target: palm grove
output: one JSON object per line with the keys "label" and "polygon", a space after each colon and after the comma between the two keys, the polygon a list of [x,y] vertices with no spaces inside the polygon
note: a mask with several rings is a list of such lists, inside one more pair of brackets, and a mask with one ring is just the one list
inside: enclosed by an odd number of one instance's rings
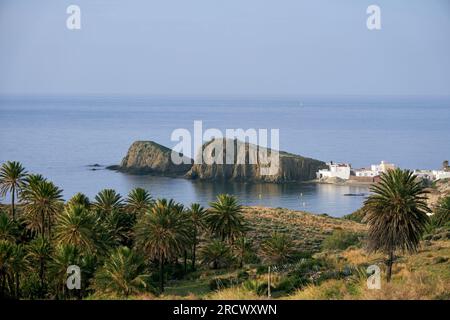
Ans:
{"label": "palm grove", "polygon": [[[146,292],[163,293],[166,280],[178,278],[199,268],[241,267],[252,259],[256,259],[254,245],[246,236],[246,223],[242,214],[242,208],[233,196],[220,194],[207,210],[195,202],[188,208],[174,201],[165,199],[153,199],[147,190],[139,188],[132,190],[124,200],[115,190],[107,189],[99,192],[92,201],[81,192],[64,202],[62,196],[62,190],[39,174],[28,174],[19,162],[5,162],[0,169],[0,189],[2,196],[10,196],[9,212],[0,213],[0,297],[19,298],[82,298],[94,293],[112,294],[123,297]],[[366,200],[364,208],[367,213],[369,250],[386,252],[387,258],[387,279],[389,282],[396,251],[414,252],[418,247],[422,234],[429,223],[428,208],[425,203],[426,191],[410,171],[394,170],[383,176],[381,183],[373,186],[373,194]],[[282,263],[288,260],[293,250],[291,241],[287,235],[272,234],[259,248],[261,258],[268,263]],[[75,264],[81,269],[81,290],[67,290],[67,267]],[[449,219],[448,203],[432,221],[446,223]]]}

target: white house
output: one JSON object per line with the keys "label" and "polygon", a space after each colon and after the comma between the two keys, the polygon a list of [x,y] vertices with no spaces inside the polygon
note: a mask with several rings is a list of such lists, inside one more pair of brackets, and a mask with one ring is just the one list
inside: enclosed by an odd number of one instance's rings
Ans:
{"label": "white house", "polygon": [[387,172],[388,170],[392,170],[396,168],[396,165],[391,163],[388,163],[382,160],[380,164],[371,165],[371,170],[377,172],[380,173],[378,174]]}
{"label": "white house", "polygon": [[335,163],[331,162],[329,163],[327,163],[327,164],[329,168],[320,170],[317,174],[317,178],[319,179],[328,178],[339,178],[344,180],[348,180],[350,178],[351,166],[350,164],[339,163]]}
{"label": "white house", "polygon": [[382,173],[384,173],[388,171],[389,170],[397,168],[394,164],[385,162],[386,161],[381,161],[381,163],[379,164],[373,164],[370,169],[366,168],[365,168],[354,170],[355,176],[360,177],[374,177],[378,176]]}
{"label": "white house", "polygon": [[438,170],[415,170],[414,173],[418,177],[424,179],[433,181],[436,180],[445,179],[450,178],[450,171]]}
{"label": "white house", "polygon": [[379,171],[375,171],[370,169],[363,168],[361,169],[354,170],[355,174],[355,176],[360,177],[375,177],[379,175],[380,173]]}
{"label": "white house", "polygon": [[435,176],[432,170],[414,170],[414,172],[413,173],[419,178],[432,181],[433,180],[435,180]]}
{"label": "white house", "polygon": [[436,180],[443,179],[445,179],[450,178],[450,171],[438,170],[433,170],[434,175]]}

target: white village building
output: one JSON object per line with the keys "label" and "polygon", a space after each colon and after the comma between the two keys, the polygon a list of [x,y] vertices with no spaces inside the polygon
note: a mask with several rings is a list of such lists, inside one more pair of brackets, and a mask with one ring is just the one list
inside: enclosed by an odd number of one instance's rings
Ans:
{"label": "white village building", "polygon": [[386,161],[381,161],[381,163],[379,164],[373,164],[370,169],[365,168],[359,169],[354,170],[354,172],[355,176],[360,177],[374,177],[378,176],[382,173],[384,173],[388,171],[388,170],[392,170],[396,168],[395,164],[384,162]]}
{"label": "white village building", "polygon": [[433,181],[437,180],[450,178],[450,171],[438,170],[415,170],[414,173],[417,177],[428,180]]}
{"label": "white village building", "polygon": [[450,171],[438,170],[433,170],[433,174],[434,174],[436,180],[442,179],[446,179],[450,178]]}
{"label": "white village building", "polygon": [[354,172],[355,176],[360,177],[375,177],[379,175],[380,174],[379,171],[375,171],[370,169],[362,168],[363,169],[358,169],[354,170]]}
{"label": "white village building", "polygon": [[371,170],[373,171],[377,171],[380,173],[385,173],[389,170],[394,170],[396,167],[396,165],[391,163],[388,163],[384,161],[381,161],[381,163],[377,165],[371,165]]}
{"label": "white village building", "polygon": [[327,163],[327,164],[329,168],[327,169],[322,169],[317,172],[317,177],[318,179],[329,178],[338,178],[342,179],[347,180],[350,178],[351,166],[350,164],[341,163],[337,163],[329,162],[331,163]]}

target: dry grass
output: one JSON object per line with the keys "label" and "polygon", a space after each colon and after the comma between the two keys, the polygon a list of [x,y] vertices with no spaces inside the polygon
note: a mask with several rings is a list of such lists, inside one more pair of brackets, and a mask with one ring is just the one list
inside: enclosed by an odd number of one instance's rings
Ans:
{"label": "dry grass", "polygon": [[348,300],[355,299],[355,294],[357,291],[358,286],[355,286],[350,283],[346,283],[341,280],[328,280],[319,286],[311,285],[307,286],[305,289],[297,291],[296,293],[286,298],[292,300]]}
{"label": "dry grass", "polygon": [[[292,299],[317,299],[321,300],[336,299],[353,299],[372,300],[376,299],[389,300],[420,300],[441,299],[450,300],[450,241],[438,241],[422,247],[417,254],[400,256],[393,269],[393,278],[391,283],[386,283],[382,273],[382,285],[380,290],[371,290],[367,288],[365,277],[337,280],[328,280],[319,285],[311,285],[298,291],[287,298]],[[361,249],[348,249],[340,254],[345,264],[355,266],[373,264],[378,264],[384,273],[384,268],[382,264],[383,256],[379,254],[369,255]],[[336,265],[337,268],[343,265]]]}
{"label": "dry grass", "polygon": [[204,299],[211,300],[261,300],[265,299],[265,297],[259,296],[255,293],[247,290],[239,286],[240,287],[236,287],[228,288],[218,291],[216,291],[204,297]]}
{"label": "dry grass", "polygon": [[306,212],[277,208],[255,207],[245,207],[243,213],[245,218],[248,222],[250,228],[249,237],[254,239],[257,244],[270,236],[272,232],[276,231],[282,233],[287,233],[292,237],[297,248],[303,251],[319,251],[322,241],[336,229],[340,229],[355,232],[363,232],[367,229],[365,225],[349,220],[311,214]]}

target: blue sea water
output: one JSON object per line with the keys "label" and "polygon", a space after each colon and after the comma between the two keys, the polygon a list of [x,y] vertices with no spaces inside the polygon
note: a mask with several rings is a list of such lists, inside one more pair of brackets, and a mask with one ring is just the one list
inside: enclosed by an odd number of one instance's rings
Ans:
{"label": "blue sea water", "polygon": [[237,195],[242,204],[289,208],[340,216],[352,212],[361,206],[364,197],[347,197],[345,193],[368,193],[366,187],[307,184],[286,184],[212,183],[160,177],[132,176],[107,170],[93,171],[88,165],[97,163],[103,165],[118,164],[126,153],[129,146],[134,140],[152,140],[170,147],[176,145],[169,139],[173,130],[179,128],[193,129],[193,120],[202,120],[204,129],[217,128],[223,131],[228,128],[280,129],[280,149],[286,151],[326,161],[332,160],[351,163],[355,167],[362,167],[385,160],[406,168],[439,168],[443,160],[450,158],[450,99],[440,97],[330,97],[266,98],[105,97],[98,96],[80,97],[0,97],[0,162],[11,160],[21,161],[29,171],[43,174],[62,188],[66,199],[80,190],[92,197],[103,188],[114,188],[124,195],[131,189],[138,186],[148,188],[153,196],[173,198],[185,204],[197,202],[207,205],[218,193],[227,192]]}

